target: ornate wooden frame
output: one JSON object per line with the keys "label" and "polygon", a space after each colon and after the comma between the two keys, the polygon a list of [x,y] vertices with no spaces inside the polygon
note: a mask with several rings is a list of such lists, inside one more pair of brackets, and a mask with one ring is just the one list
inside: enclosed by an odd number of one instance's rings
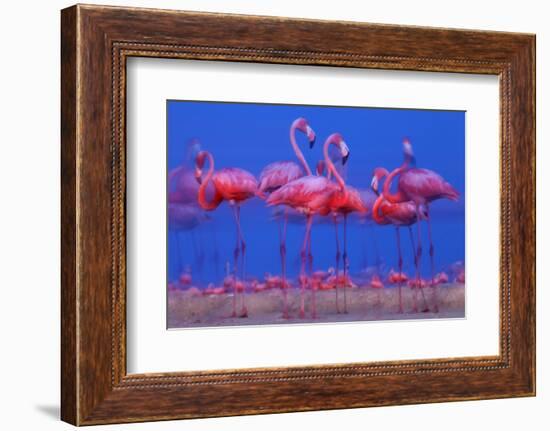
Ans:
{"label": "ornate wooden frame", "polygon": [[[62,10],[61,42],[62,54],[62,154],[62,376],[61,419],[77,425],[374,406],[535,395],[535,35],[261,17],[79,5]],[[500,76],[501,136],[501,202],[500,355],[492,357],[468,357],[413,361],[341,364],[322,366],[127,375],[125,363],[125,150],[125,67],[128,56],[339,66],[366,68],[494,74]]]}

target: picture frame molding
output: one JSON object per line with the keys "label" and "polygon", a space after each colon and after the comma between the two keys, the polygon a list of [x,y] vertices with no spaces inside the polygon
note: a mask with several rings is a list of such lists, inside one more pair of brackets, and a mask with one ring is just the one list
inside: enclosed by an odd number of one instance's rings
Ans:
{"label": "picture frame molding", "polygon": [[[282,412],[526,396],[535,395],[535,35],[266,17],[81,5],[62,10],[61,18],[62,78],[61,148],[62,230],[61,419],[79,425]],[[126,59],[136,57],[147,57],[423,71],[490,74],[500,76],[501,135],[500,294],[500,354],[496,356],[243,369],[217,371],[126,374],[126,245],[125,241],[126,159]]]}

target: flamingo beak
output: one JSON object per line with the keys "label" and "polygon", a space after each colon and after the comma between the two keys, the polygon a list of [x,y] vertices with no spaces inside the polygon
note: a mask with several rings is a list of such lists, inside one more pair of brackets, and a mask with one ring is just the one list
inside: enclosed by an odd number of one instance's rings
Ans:
{"label": "flamingo beak", "polygon": [[347,154],[345,154],[342,158],[342,165],[345,165],[349,157],[350,153],[348,151]]}
{"label": "flamingo beak", "polygon": [[377,195],[379,194],[378,189],[378,180],[376,176],[373,176],[371,183],[371,188]]}
{"label": "flamingo beak", "polygon": [[306,129],[306,133],[309,141],[309,145],[310,149],[313,148],[313,147],[315,143],[316,137],[315,133],[311,127],[307,126]]}
{"label": "flamingo beak", "polygon": [[345,165],[349,157],[350,152],[348,147],[346,143],[342,140],[340,143],[340,148],[342,156],[342,165]]}

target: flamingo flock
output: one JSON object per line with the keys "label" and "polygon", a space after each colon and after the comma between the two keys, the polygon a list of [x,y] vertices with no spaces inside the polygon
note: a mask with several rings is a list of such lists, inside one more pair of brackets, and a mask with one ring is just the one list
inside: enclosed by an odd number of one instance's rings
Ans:
{"label": "flamingo flock", "polygon": [[[368,187],[360,190],[346,183],[343,168],[350,158],[350,149],[339,132],[332,133],[324,140],[321,156],[313,174],[298,143],[298,132],[305,136],[310,152],[315,147],[316,135],[312,127],[305,118],[299,117],[291,123],[289,136],[290,146],[296,160],[276,161],[265,166],[257,178],[250,172],[238,167],[225,167],[216,169],[214,154],[200,147],[198,140],[188,142],[184,163],[168,173],[168,213],[169,229],[175,236],[178,255],[178,281],[168,283],[169,290],[183,289],[194,295],[232,295],[232,317],[246,318],[249,314],[246,302],[246,295],[268,291],[280,291],[282,298],[282,319],[291,318],[287,291],[295,286],[299,289],[299,304],[297,318],[306,318],[306,295],[309,299],[309,315],[312,320],[317,318],[316,291],[321,290],[335,290],[334,306],[336,313],[348,313],[347,289],[356,286],[349,273],[347,229],[349,215],[354,213],[362,220],[370,219],[377,225],[393,226],[395,230],[397,255],[396,270],[392,268],[386,278],[387,284],[398,286],[398,313],[405,313],[402,290],[405,285],[413,290],[412,312],[439,312],[438,286],[450,282],[446,272],[435,273],[435,248],[433,243],[430,210],[430,204],[437,199],[459,200],[459,193],[435,171],[417,167],[412,145],[408,138],[403,141],[403,163],[391,171],[381,167],[375,168]],[[230,207],[235,225],[235,244],[232,257],[233,264],[226,263],[226,274],[221,286],[210,283],[205,289],[199,289],[194,285],[190,269],[182,262],[179,232],[191,232],[209,220],[208,213],[217,210],[224,201]],[[251,199],[262,199],[267,207],[274,207],[278,212],[280,275],[265,274],[263,281],[246,276],[246,243],[241,218],[241,210]],[[335,227],[335,265],[326,271],[315,270],[311,241],[315,218],[327,218]],[[303,219],[305,227],[299,252],[300,270],[295,285],[287,277],[287,227],[290,215]],[[401,228],[406,228],[413,252],[415,273],[413,278],[404,273],[401,240]],[[426,222],[428,236],[431,278],[427,281],[421,278],[422,245],[421,240],[421,222]],[[385,287],[383,277],[377,272],[372,275],[367,285],[379,291]],[[458,265],[453,274],[455,282],[465,283],[464,268]],[[423,289],[433,286],[431,301],[426,296]],[[339,224],[343,231],[343,247],[340,246]],[[195,248],[198,264],[203,254]],[[418,292],[421,293],[422,306],[418,306]],[[416,224],[416,241],[412,232]]]}

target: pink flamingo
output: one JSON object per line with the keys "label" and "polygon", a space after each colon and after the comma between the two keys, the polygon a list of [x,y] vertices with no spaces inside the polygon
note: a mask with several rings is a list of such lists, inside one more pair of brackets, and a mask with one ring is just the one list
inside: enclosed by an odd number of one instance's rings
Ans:
{"label": "pink flamingo", "polygon": [[[433,286],[435,269],[434,262],[434,249],[431,231],[431,219],[429,213],[429,205],[432,201],[444,198],[456,201],[459,199],[459,192],[455,189],[438,174],[432,170],[410,167],[415,165],[415,159],[411,143],[407,138],[403,142],[404,154],[405,158],[403,163],[400,167],[393,170],[386,180],[383,191],[385,199],[392,203],[400,203],[409,201],[413,201],[416,207],[417,215],[418,219],[421,219],[421,205],[425,207],[428,230],[428,236],[430,244],[429,252],[431,264],[431,278]],[[417,281],[420,281],[420,264],[422,252],[421,239],[421,231],[420,222],[417,225]],[[390,192],[391,182],[399,174],[398,186],[398,190],[395,194]],[[434,311],[438,313],[437,285],[434,288]]]}
{"label": "pink flamingo", "polygon": [[[371,188],[378,196],[374,204],[372,212],[372,217],[375,222],[380,225],[393,224],[396,229],[396,237],[398,256],[398,268],[399,274],[403,274],[403,263],[401,247],[400,231],[400,227],[407,227],[408,229],[414,256],[415,256],[415,267],[418,273],[419,271],[418,267],[419,263],[416,257],[414,247],[415,249],[411,225],[417,222],[418,216],[416,205],[411,201],[396,203],[392,203],[386,200],[384,194],[379,194],[379,183],[388,176],[388,171],[384,168],[377,167],[374,171],[371,183]],[[399,293],[399,313],[403,313],[402,290],[402,281],[398,283]],[[420,207],[420,213],[421,219],[426,219],[427,215],[424,205]],[[413,311],[417,312],[418,308],[417,306],[416,289],[413,298]],[[421,291],[424,299],[425,305],[426,303],[423,291]],[[426,307],[423,311],[428,311]]]}
{"label": "pink flamingo", "polygon": [[[334,133],[327,138],[323,148],[324,158],[329,171],[335,176],[337,183],[332,182],[326,177],[314,175],[308,175],[290,182],[276,190],[265,200],[269,206],[286,205],[298,211],[306,216],[306,228],[301,250],[301,271],[300,276],[301,292],[300,317],[303,318],[305,314],[304,292],[307,281],[306,272],[306,257],[309,261],[309,267],[311,271],[313,257],[311,252],[307,253],[310,242],[310,234],[314,214],[323,212],[326,216],[330,210],[328,204],[333,194],[339,192],[346,194],[345,184],[328,155],[328,149],[330,145],[336,146],[341,152],[343,163],[345,163],[349,155],[349,150],[340,134]],[[316,317],[315,289],[312,289],[312,315]]]}
{"label": "pink flamingo", "polygon": [[[364,203],[358,190],[348,185],[345,185],[346,193],[334,193],[329,202],[329,208],[333,216],[336,233],[336,243],[337,247],[336,262],[336,275],[338,281],[339,263],[340,254],[337,219],[338,215],[342,215],[343,219],[343,252],[342,256],[343,268],[343,276],[344,284],[342,285],[343,289],[344,303],[343,312],[347,314],[347,299],[346,295],[349,264],[347,249],[347,218],[350,213],[355,212],[365,215],[368,209]],[[338,295],[338,282],[336,285],[336,306],[337,312],[339,312]]]}
{"label": "pink flamingo", "polygon": [[[357,212],[364,218],[368,210],[362,195],[358,190],[348,185],[344,185],[347,193],[336,193],[332,195],[328,205],[328,211],[332,214],[335,231],[336,250],[335,273],[336,277],[335,294],[336,309],[338,314],[340,312],[339,308],[338,289],[339,282],[343,281],[344,297],[344,313],[347,313],[347,306],[346,289],[350,281],[346,271],[349,269],[349,264],[347,252],[347,218],[350,213]],[[342,256],[340,252],[340,244],[338,230],[338,216],[343,215],[344,251]],[[316,166],[317,175],[323,175],[326,165],[325,160],[320,160]],[[343,277],[339,277],[339,270],[340,256],[343,260],[343,266],[344,272]],[[327,179],[331,179],[331,172],[327,169]]]}
{"label": "pink flamingo", "polygon": [[[280,161],[274,162],[266,166],[262,171],[259,178],[259,191],[262,196],[273,192],[288,183],[306,175],[311,175],[312,173],[296,141],[296,132],[299,131],[306,134],[311,149],[315,141],[315,134],[305,118],[300,117],[293,122],[290,128],[290,142],[296,156],[302,166],[293,161]],[[286,233],[288,217],[287,209],[283,210],[283,222],[279,229],[281,262],[282,272],[282,282],[281,286],[283,293],[284,306],[283,311],[283,317],[288,319],[288,307],[286,275]]]}
{"label": "pink flamingo", "polygon": [[[256,195],[258,186],[256,179],[250,172],[237,168],[223,168],[214,173],[214,159],[211,153],[207,151],[201,151],[196,158],[196,163],[195,176],[200,185],[198,193],[198,201],[201,207],[207,211],[211,211],[215,209],[225,200],[231,205],[234,214],[237,231],[237,236],[236,245],[234,251],[234,265],[235,279],[233,283],[234,294],[233,301],[233,317],[237,316],[236,309],[238,282],[237,278],[239,253],[241,256],[241,278],[244,279],[245,267],[245,253],[246,245],[242,233],[240,222],[240,207],[242,203]],[[248,313],[246,308],[243,289],[242,296],[241,317],[246,317]],[[208,185],[212,182],[214,189],[213,197],[209,200],[206,195]],[[209,163],[209,167],[203,182],[202,177],[202,170],[207,159]]]}
{"label": "pink flamingo", "polygon": [[[180,269],[182,265],[180,239],[179,231],[189,231],[193,246],[199,272],[201,272],[204,259],[204,254],[200,237],[197,245],[196,233],[201,222],[206,220],[208,217],[202,217],[204,211],[198,207],[198,192],[199,186],[194,178],[194,173],[192,163],[193,158],[200,150],[201,146],[200,142],[197,138],[193,138],[186,143],[185,148],[185,156],[183,162],[175,168],[169,171],[167,184],[168,196],[168,209],[169,229],[175,233],[176,243],[178,254]],[[208,194],[213,193],[210,187]]]}

